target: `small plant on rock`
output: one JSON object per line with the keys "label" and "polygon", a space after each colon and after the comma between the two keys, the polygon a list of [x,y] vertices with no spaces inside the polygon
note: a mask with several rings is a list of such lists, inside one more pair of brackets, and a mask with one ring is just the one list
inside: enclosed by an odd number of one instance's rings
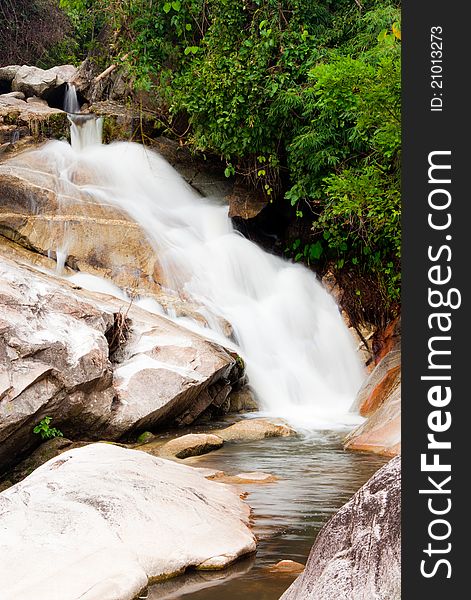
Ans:
{"label": "small plant on rock", "polygon": [[63,437],[63,433],[58,429],[50,426],[51,420],[52,422],[52,417],[46,416],[34,427],[33,432],[40,435],[43,440],[51,439],[57,437]]}

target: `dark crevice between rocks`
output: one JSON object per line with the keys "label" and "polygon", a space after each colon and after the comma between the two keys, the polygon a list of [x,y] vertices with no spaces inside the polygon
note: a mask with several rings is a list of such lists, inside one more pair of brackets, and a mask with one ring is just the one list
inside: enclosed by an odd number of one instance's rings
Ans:
{"label": "dark crevice between rocks", "polygon": [[[48,92],[43,95],[43,99],[47,101],[48,105],[52,108],[58,108],[56,109],[64,110],[66,92],[69,84],[65,83],[61,85],[52,89]],[[81,107],[86,101],[83,95],[77,90],[77,99]]]}
{"label": "dark crevice between rocks", "polygon": [[109,351],[109,361],[115,364],[121,362],[123,355],[123,351],[131,333],[132,320],[126,316],[127,313],[120,312],[114,313],[112,325],[105,331],[105,336],[108,343]]}
{"label": "dark crevice between rocks", "polygon": [[0,78],[0,94],[12,93],[12,82],[7,80],[1,80]]}

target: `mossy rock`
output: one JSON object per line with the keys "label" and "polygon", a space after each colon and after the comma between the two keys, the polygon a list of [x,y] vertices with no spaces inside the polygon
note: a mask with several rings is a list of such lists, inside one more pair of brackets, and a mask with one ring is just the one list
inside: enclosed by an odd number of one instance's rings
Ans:
{"label": "mossy rock", "polygon": [[109,143],[113,141],[130,141],[143,142],[154,137],[163,131],[163,127],[153,114],[112,101],[104,101],[95,103],[90,106],[90,112],[103,118],[103,139],[104,143]]}

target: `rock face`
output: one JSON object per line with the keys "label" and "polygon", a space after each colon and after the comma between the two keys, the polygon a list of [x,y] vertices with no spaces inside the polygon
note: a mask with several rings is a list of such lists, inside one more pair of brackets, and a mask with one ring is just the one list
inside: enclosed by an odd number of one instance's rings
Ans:
{"label": "rock face", "polygon": [[139,226],[116,208],[94,202],[81,189],[81,185],[87,185],[83,173],[70,174],[70,180],[65,180],[57,173],[51,175],[47,160],[41,152],[31,152],[20,156],[0,165],[0,233],[45,256],[55,256],[60,248],[66,248],[67,262],[75,269],[108,278],[121,287],[130,289],[138,283],[140,287],[154,292],[157,288],[154,276],[158,278],[155,254],[143,235]]}
{"label": "rock face", "polygon": [[275,483],[280,479],[276,476],[268,473],[258,472],[248,472],[246,473],[241,473],[234,475],[228,475],[224,473],[218,474],[210,478],[225,483],[241,485],[250,484],[260,484]]}
{"label": "rock face", "polygon": [[105,444],[93,444],[83,448],[67,451],[42,466],[26,479],[0,494],[0,569],[2,580],[2,600],[13,600],[30,597],[38,600],[106,600],[133,600],[147,585],[149,580],[172,577],[191,567],[199,569],[221,569],[241,556],[255,551],[255,539],[248,526],[249,509],[230,487],[209,481],[194,469],[139,452]]}
{"label": "rock face", "polygon": [[122,436],[167,424],[189,424],[211,405],[223,403],[240,374],[236,358],[218,346],[160,316],[149,313],[115,298],[85,291],[64,281],[38,272],[4,257],[0,262],[0,302],[3,306],[0,321],[0,467],[0,471],[39,443],[31,429],[45,416],[52,416],[53,424],[67,435],[87,439],[118,439]]}
{"label": "rock face", "polygon": [[377,365],[362,386],[357,396],[355,407],[367,420],[349,434],[345,441],[345,448],[353,450],[370,451],[388,456],[394,456],[400,453],[401,449],[401,356],[400,349],[396,347],[387,354]]}
{"label": "rock face", "polygon": [[312,549],[304,572],[283,595],[280,600],[373,600],[399,600],[401,596],[400,582],[401,578],[400,564],[401,550],[401,464],[400,457],[396,457],[379,470],[324,527],[318,536]]}

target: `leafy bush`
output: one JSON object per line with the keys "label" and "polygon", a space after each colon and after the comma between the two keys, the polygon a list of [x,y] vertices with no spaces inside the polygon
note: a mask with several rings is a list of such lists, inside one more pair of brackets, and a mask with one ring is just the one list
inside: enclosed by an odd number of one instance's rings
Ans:
{"label": "leafy bush", "polygon": [[33,432],[40,435],[43,440],[45,440],[57,437],[63,437],[63,433],[58,429],[50,426],[51,420],[52,422],[52,417],[46,416],[34,427]]}

